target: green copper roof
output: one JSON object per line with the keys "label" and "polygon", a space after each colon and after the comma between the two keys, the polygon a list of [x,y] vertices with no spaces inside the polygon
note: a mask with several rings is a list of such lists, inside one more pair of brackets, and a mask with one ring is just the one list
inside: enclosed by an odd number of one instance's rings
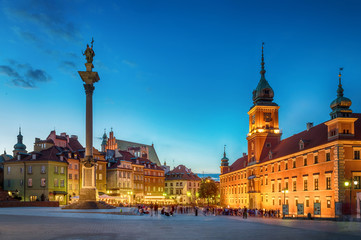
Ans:
{"label": "green copper roof", "polygon": [[345,98],[343,93],[344,91],[342,87],[341,78],[341,72],[343,69],[344,68],[340,68],[339,79],[339,83],[337,91],[337,98],[331,102],[330,106],[332,110],[332,111],[330,114],[332,119],[338,117],[350,117],[353,110],[349,109],[352,104],[352,101],[348,98],[346,96]]}
{"label": "green copper roof", "polygon": [[262,43],[262,55],[261,68],[260,75],[261,73],[261,78],[256,88],[253,92],[253,99],[254,105],[265,105],[267,106],[272,105],[277,106],[277,104],[273,102],[274,92],[272,88],[268,82],[265,78],[265,73],[266,71],[264,67],[265,63],[264,64],[263,44],[265,43]]}

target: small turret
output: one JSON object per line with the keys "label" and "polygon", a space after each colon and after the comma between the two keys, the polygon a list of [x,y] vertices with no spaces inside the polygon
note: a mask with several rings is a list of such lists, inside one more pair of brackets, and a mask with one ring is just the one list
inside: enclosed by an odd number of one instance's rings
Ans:
{"label": "small turret", "polygon": [[352,103],[352,102],[349,98],[345,97],[344,96],[343,91],[344,93],[344,89],[342,88],[341,77],[341,73],[343,69],[344,68],[340,68],[339,75],[339,83],[337,91],[337,98],[331,102],[330,106],[332,110],[331,114],[330,112],[331,119],[333,119],[339,117],[351,117],[352,111],[353,110],[349,109]]}
{"label": "small turret", "polygon": [[21,129],[19,126],[19,133],[17,137],[17,142],[14,146],[13,154],[14,158],[19,152],[26,153],[27,153],[26,149],[26,145],[23,144],[23,137],[21,133]]}
{"label": "small turret", "polygon": [[226,156],[226,151],[225,153],[226,145],[224,145],[224,154],[222,159],[221,160],[221,174],[222,174],[226,173],[230,171],[229,163],[229,159]]}

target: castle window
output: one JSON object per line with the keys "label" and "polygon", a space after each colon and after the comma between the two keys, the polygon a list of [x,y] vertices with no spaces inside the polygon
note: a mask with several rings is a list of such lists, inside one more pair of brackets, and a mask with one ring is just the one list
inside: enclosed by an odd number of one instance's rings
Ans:
{"label": "castle window", "polygon": [[274,172],[274,165],[272,165],[272,172]]}
{"label": "castle window", "polygon": [[326,188],[327,190],[331,190],[331,177],[326,177]]}
{"label": "castle window", "polygon": [[296,179],[293,179],[293,191],[297,191],[297,183]]}
{"label": "castle window", "polygon": [[304,166],[307,166],[307,158],[304,158]]}
{"label": "castle window", "polygon": [[307,179],[304,179],[304,191],[307,191],[308,189],[308,184]]}
{"label": "castle window", "polygon": [[317,164],[318,162],[318,156],[316,156],[318,155],[314,156],[314,164]]}
{"label": "castle window", "polygon": [[296,168],[296,160],[293,160],[292,164],[293,162],[293,168]]}
{"label": "castle window", "polygon": [[314,190],[319,190],[319,181],[318,180],[320,179],[316,178],[314,180]]}
{"label": "castle window", "polygon": [[288,162],[286,160],[285,165],[285,170],[288,170]]}
{"label": "castle window", "polygon": [[355,150],[354,153],[354,159],[356,160],[360,160],[360,150]]}
{"label": "castle window", "polygon": [[354,181],[357,181],[357,184],[354,185],[354,188],[357,189],[361,189],[361,176],[354,176]]}
{"label": "castle window", "polygon": [[330,161],[330,153],[328,153],[330,152],[326,153],[326,161]]}

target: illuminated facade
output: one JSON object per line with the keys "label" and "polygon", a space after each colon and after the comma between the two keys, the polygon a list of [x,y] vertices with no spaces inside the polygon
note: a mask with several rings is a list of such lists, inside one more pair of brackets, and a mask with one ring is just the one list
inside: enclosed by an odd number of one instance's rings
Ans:
{"label": "illuminated facade", "polygon": [[[282,204],[288,205],[289,215],[297,215],[297,204],[303,204],[305,215],[309,213],[318,215],[322,217],[333,217],[343,214],[350,214],[350,209],[355,215],[357,207],[356,194],[361,192],[361,162],[360,158],[361,144],[361,114],[352,113],[351,107],[351,100],[343,96],[343,92],[340,75],[337,97],[331,104],[330,120],[315,126],[311,123],[307,123],[307,129],[288,138],[281,140],[281,132],[279,128],[278,111],[279,107],[273,100],[274,92],[265,78],[265,73],[262,48],[261,78],[256,88],[253,92],[253,105],[249,111],[249,132],[247,136],[248,146],[248,154],[245,154],[230,165],[225,153],[222,159],[220,180],[221,192],[221,202],[223,206],[278,210],[282,211]],[[315,209],[320,204],[320,215]]]}
{"label": "illuminated facade", "polygon": [[198,196],[198,191],[201,183],[201,179],[188,168],[183,165],[179,165],[170,171],[166,174],[165,183],[165,193],[168,199],[174,199],[176,203],[183,204],[187,204],[196,203]]}

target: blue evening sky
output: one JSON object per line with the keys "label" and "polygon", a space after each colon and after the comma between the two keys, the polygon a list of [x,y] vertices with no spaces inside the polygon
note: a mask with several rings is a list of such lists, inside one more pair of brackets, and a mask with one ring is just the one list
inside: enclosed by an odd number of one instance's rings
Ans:
{"label": "blue evening sky", "polygon": [[307,122],[321,123],[330,119],[330,103],[336,96],[339,67],[344,67],[343,80],[345,95],[353,101],[353,112],[361,112],[360,82],[361,78],[361,1],[232,1],[228,0],[216,1],[177,0],[155,1],[96,1],[82,0],[60,1],[18,1],[0,0],[0,101],[1,105],[0,130],[0,147],[12,152],[20,125],[28,150],[32,151],[35,137],[45,139],[51,130],[78,135],[81,142],[85,146],[85,93],[77,71],[84,71],[85,58],[81,54],[94,36],[94,71],[98,71],[101,80],[95,84],[94,99],[94,144],[99,149],[104,128],[108,130],[113,127],[116,138],[148,144],[154,143],[161,162],[165,160],[171,165],[184,164],[197,172],[218,172],[224,143],[231,163],[247,151],[248,116],[247,112],[252,105],[252,92],[260,78],[261,43],[265,41],[266,78],[275,91],[275,102],[280,105],[280,125],[284,138],[304,130]]}

